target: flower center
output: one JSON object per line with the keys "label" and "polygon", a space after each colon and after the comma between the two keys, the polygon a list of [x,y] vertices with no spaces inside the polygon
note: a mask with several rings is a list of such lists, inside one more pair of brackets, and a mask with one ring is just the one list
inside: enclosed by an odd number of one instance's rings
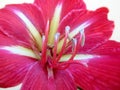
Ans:
{"label": "flower center", "polygon": [[[41,35],[37,29],[32,23],[23,13],[18,10],[13,10],[16,15],[23,21],[28,29],[28,31],[27,31],[30,35],[33,41],[32,44],[33,47],[32,47],[35,54],[35,55],[33,54],[31,50],[27,49],[26,48],[26,52],[28,52],[30,51],[32,55],[38,59],[40,59],[40,62],[43,64],[41,65],[46,65],[46,63],[50,65],[50,66],[55,68],[60,67],[60,66],[64,68],[64,67],[68,66],[69,62],[71,62],[74,58],[80,48],[80,47],[84,46],[85,38],[84,29],[82,29],[86,27],[91,23],[87,22],[86,22],[82,24],[73,30],[71,30],[70,26],[66,26],[65,29],[65,34],[64,32],[62,36],[59,32],[57,32],[59,25],[61,12],[62,10],[62,4],[58,4],[55,9],[55,11],[52,19],[50,23],[48,19],[48,21],[46,25],[45,31],[44,35]],[[71,55],[71,56],[66,63],[63,59],[62,62],[60,64],[62,56],[65,55],[66,52],[68,52],[68,50]],[[6,48],[9,49],[11,51],[16,53],[16,51],[14,51],[10,48]],[[21,54],[21,52],[17,52],[17,54]],[[29,53],[27,54],[25,54],[25,56],[29,55]],[[19,48],[17,47],[17,49],[21,49]],[[66,64],[68,65],[65,65]]]}
{"label": "flower center", "polygon": [[[69,62],[71,62],[74,58],[80,47],[82,47],[84,45],[85,37],[84,33],[84,29],[79,31],[80,32],[76,35],[72,36],[72,34],[70,32],[70,26],[66,26],[65,29],[65,34],[63,35],[59,35],[61,34],[57,32],[54,36],[54,42],[51,48],[48,44],[48,40],[49,26],[49,21],[48,21],[46,29],[45,35],[42,36],[42,43],[41,58],[41,62],[44,66],[47,62],[52,68],[63,68],[63,69],[67,67],[68,65],[69,67]],[[65,53],[69,50],[70,50],[71,56],[68,61],[64,63],[65,62],[60,63],[60,61],[63,55],[65,55]],[[72,38],[72,37],[76,37],[77,38]]]}

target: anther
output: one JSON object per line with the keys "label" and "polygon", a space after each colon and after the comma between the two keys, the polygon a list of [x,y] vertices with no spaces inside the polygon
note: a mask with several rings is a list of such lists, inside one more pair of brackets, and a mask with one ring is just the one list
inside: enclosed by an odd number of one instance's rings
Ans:
{"label": "anther", "polygon": [[56,33],[54,39],[55,41],[59,39],[60,33]]}
{"label": "anther", "polygon": [[77,46],[77,39],[73,38],[72,41],[72,51],[74,51],[76,46]]}
{"label": "anther", "polygon": [[[71,26],[66,26],[65,29],[66,34],[68,32],[69,33],[71,28],[69,27]],[[69,36],[70,35],[68,35],[69,42],[71,39]]]}
{"label": "anther", "polygon": [[77,52],[78,47],[77,49],[78,45],[77,44],[77,39],[72,38],[74,39],[72,39],[73,44],[72,51],[72,55],[69,60],[70,61],[72,61],[74,58]]}
{"label": "anther", "polygon": [[42,56],[41,61],[43,64],[46,63],[47,59],[46,61],[47,57],[47,46],[48,38],[49,26],[49,21],[48,19],[45,30],[45,35],[42,36]]}
{"label": "anther", "polygon": [[80,31],[81,43],[82,48],[83,47],[85,43],[85,36],[84,29],[81,29]]}
{"label": "anther", "polygon": [[60,52],[57,58],[56,62],[58,62],[63,54],[64,50],[66,46],[69,33],[70,29],[69,25],[68,27],[67,25],[65,28],[65,35],[63,44]]}
{"label": "anther", "polygon": [[54,42],[53,55],[53,60],[55,60],[57,55],[57,46],[59,39],[60,33],[56,33],[54,38]]}
{"label": "anther", "polygon": [[65,29],[65,31],[68,31],[69,33],[70,27],[71,26],[66,26]]}
{"label": "anther", "polygon": [[63,44],[66,43],[67,44],[70,40],[69,41],[69,36],[70,26],[66,26],[65,29],[65,36],[59,41],[58,46],[57,53],[60,53],[62,49],[62,46],[66,44]]}

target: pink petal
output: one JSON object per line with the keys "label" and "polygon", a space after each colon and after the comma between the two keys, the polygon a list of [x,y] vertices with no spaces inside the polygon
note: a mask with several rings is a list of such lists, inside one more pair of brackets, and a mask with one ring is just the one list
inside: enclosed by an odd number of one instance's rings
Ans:
{"label": "pink petal", "polygon": [[11,5],[7,6],[3,9],[0,9],[0,32],[1,32],[7,36],[8,37],[14,39],[16,39],[21,42],[25,43],[30,44],[31,40],[31,37],[29,31],[28,33],[29,29],[28,31],[29,28],[26,27],[26,23],[23,22],[23,20],[21,20],[19,16],[16,15],[14,11],[18,11],[24,14],[37,29],[37,31],[38,29],[40,33],[42,28],[43,30],[44,26],[44,23],[40,12],[36,7],[36,6],[29,4],[24,4],[22,5]]}
{"label": "pink petal", "polygon": [[113,31],[114,25],[114,23],[113,22],[108,20],[107,18],[107,14],[108,12],[105,8],[101,8],[101,9],[96,10],[95,15],[93,17],[95,16],[94,20],[95,18],[96,22],[91,24],[90,26],[85,29],[85,35],[86,39],[85,40],[85,44],[83,48],[81,48],[81,52],[85,52],[83,51],[88,52],[90,52],[88,51],[95,47],[100,45],[108,40],[111,36]]}
{"label": "pink petal", "polygon": [[[77,10],[72,10],[69,12],[64,16],[63,17],[60,22],[60,24],[58,30],[60,32],[63,34],[65,33],[65,28],[66,26],[70,26],[70,30],[73,30],[77,25],[78,27],[78,23],[79,25],[83,23],[85,21],[83,21],[78,18],[85,16],[87,14],[88,15],[87,11],[88,12],[86,9],[75,9]],[[80,20],[77,22],[75,21]],[[82,17],[81,19],[83,19]]]}
{"label": "pink petal", "polygon": [[77,88],[73,79],[73,76],[70,74],[72,73],[67,70],[62,70],[55,72],[57,73],[55,78],[56,80],[56,90],[78,90],[75,88]]}
{"label": "pink petal", "polygon": [[29,89],[34,90],[48,90],[49,87],[49,90],[54,90],[54,86],[53,88],[54,84],[53,83],[49,83],[52,85],[49,85],[47,77],[47,73],[44,67],[43,69],[40,65],[40,63],[35,63],[31,68],[27,74],[23,82],[23,84],[21,90],[31,90]]}
{"label": "pink petal", "polygon": [[13,53],[16,52],[20,52],[16,50],[16,51],[15,50],[14,48],[14,52],[13,52],[9,52],[11,51],[5,49],[5,47],[10,47],[15,46],[15,47],[19,46],[30,49],[31,47],[27,44],[24,42],[17,40],[16,38],[10,37],[6,33],[0,32],[0,87],[10,87],[20,84],[24,78],[24,77],[26,73],[29,68],[35,61],[33,58],[27,57],[28,56],[24,55],[25,56],[17,54]]}
{"label": "pink petal", "polygon": [[19,41],[23,41],[28,43],[30,41],[27,41],[31,38],[30,37],[26,31],[26,27],[25,26],[18,18],[15,14],[8,10],[4,9],[0,10],[0,30],[1,34],[3,34],[7,37],[14,39],[18,39]]}
{"label": "pink petal", "polygon": [[71,65],[69,69],[74,77],[76,82],[78,86],[79,87],[80,87],[85,90],[119,90],[120,86],[120,61],[119,59],[120,57],[110,56],[102,56],[100,57],[91,59],[86,61],[87,66],[85,65],[79,64],[81,63]]}
{"label": "pink petal", "polygon": [[30,48],[32,47],[27,43],[20,41],[15,38],[14,38],[7,36],[0,32],[0,48],[6,46],[18,46],[16,45],[21,46],[27,47]]}
{"label": "pink petal", "polygon": [[23,13],[31,22],[36,28],[40,33],[45,32],[42,30],[45,30],[45,26],[47,22],[45,22],[44,15],[43,17],[42,12],[36,5],[32,4],[15,4],[13,5],[8,5],[6,8],[6,9],[11,10],[12,10],[13,13],[15,9],[16,10],[17,10]]}
{"label": "pink petal", "polygon": [[58,0],[53,0],[55,1],[51,0],[35,0],[35,4],[40,8],[45,19],[51,19],[52,16],[54,12],[56,6],[58,2]]}
{"label": "pink petal", "polygon": [[[47,88],[47,74],[43,68],[38,64],[40,63],[35,63],[30,69],[27,74],[23,82],[23,84],[21,90],[31,90],[29,89],[34,90],[47,90],[48,86]],[[52,90],[51,88],[48,89]],[[54,87],[53,89],[54,90]]]}
{"label": "pink petal", "polygon": [[67,90],[76,90],[76,88],[73,80],[72,79],[70,74],[68,73],[70,72],[60,70],[59,72],[59,70],[55,70],[54,72],[54,76],[49,77],[47,71],[46,72],[46,68],[41,67],[40,64],[40,63],[36,63],[36,65],[35,63],[27,74],[24,80],[21,90],[31,90],[29,89],[34,90],[62,90],[60,89]]}
{"label": "pink petal", "polygon": [[[96,46],[100,45],[108,40],[112,34],[114,26],[113,22],[108,20],[107,18],[108,10],[105,8],[100,8],[95,11],[88,11],[84,10],[83,12],[83,10],[78,12],[79,11],[77,11],[73,13],[72,13],[61,22],[60,27],[61,33],[64,33],[65,30],[63,29],[67,26],[69,26],[71,28],[71,32],[73,32],[77,30],[78,34],[75,36],[74,37],[78,38],[80,30],[84,29],[85,37],[85,42],[83,47],[81,49],[80,47],[80,52],[88,52],[90,49],[95,47]],[[78,15],[79,14],[81,15]]]}
{"label": "pink petal", "polygon": [[115,41],[107,41],[107,42],[101,45],[95,47],[89,51],[89,53],[103,55],[111,55],[115,56],[118,55],[119,57],[120,53],[120,43]]}
{"label": "pink petal", "polygon": [[84,0],[61,0],[62,6],[64,7],[62,7],[61,20],[66,16],[69,14],[67,13],[70,13],[74,11],[80,10],[83,11],[81,10],[86,10],[86,6],[84,2],[82,1]]}
{"label": "pink petal", "polygon": [[36,3],[41,10],[42,10],[43,14],[44,16],[45,14],[45,18],[48,19],[48,18],[51,19],[54,13],[56,6],[59,6],[57,5],[62,4],[61,20],[65,15],[68,15],[66,14],[72,11],[72,10],[81,9],[86,9],[86,7],[83,1],[84,0],[53,0],[55,1],[51,0],[43,0],[45,1],[41,0],[35,0],[35,5]]}
{"label": "pink petal", "polygon": [[12,54],[9,52],[4,50],[0,50],[0,87],[5,87],[3,88],[10,87],[11,87],[19,84],[23,81],[24,77],[26,74],[26,73],[29,69],[32,64],[34,64],[35,60],[34,59],[23,56],[18,55],[14,54]]}

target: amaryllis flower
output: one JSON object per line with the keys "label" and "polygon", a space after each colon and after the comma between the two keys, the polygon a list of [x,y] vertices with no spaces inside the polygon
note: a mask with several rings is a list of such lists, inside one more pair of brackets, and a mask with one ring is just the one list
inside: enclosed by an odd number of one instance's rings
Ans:
{"label": "amaryllis flower", "polygon": [[4,8],[0,10],[0,87],[6,88],[7,87],[11,87],[22,83],[21,90],[75,90],[79,89],[88,90],[120,90],[120,43],[113,41],[109,40],[110,37],[113,31],[114,26],[113,22],[107,19],[108,9],[104,7],[100,8],[95,11],[88,11],[83,1],[84,0],[35,0],[34,4],[22,4],[8,5]]}

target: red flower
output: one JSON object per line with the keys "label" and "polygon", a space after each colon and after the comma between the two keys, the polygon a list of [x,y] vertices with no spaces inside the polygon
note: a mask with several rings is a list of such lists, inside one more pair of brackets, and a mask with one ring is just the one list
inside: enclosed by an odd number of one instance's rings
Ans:
{"label": "red flower", "polygon": [[35,0],[35,4],[25,4],[9,5],[4,8],[0,10],[0,87],[11,87],[22,83],[22,87],[21,90],[76,90],[77,88],[81,88],[84,90],[119,90],[120,86],[120,43],[113,41],[109,40],[110,37],[113,31],[113,26],[114,28],[113,22],[108,20],[107,17],[108,10],[105,8],[100,8],[95,11],[88,11],[83,1],[81,0]]}

